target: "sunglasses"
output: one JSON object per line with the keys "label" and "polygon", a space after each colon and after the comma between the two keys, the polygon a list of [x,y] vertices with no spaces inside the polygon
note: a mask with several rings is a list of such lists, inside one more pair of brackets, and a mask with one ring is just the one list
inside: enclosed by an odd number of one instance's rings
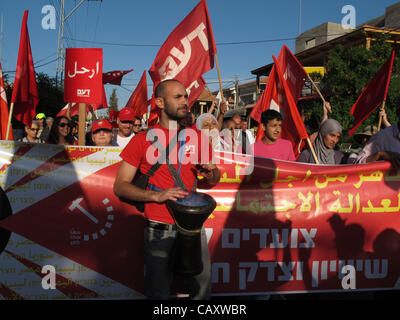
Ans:
{"label": "sunglasses", "polygon": [[37,128],[28,128],[32,131],[38,131],[41,129]]}
{"label": "sunglasses", "polygon": [[69,124],[67,123],[59,123],[58,127],[59,125],[59,127],[64,128],[65,126],[69,126]]}
{"label": "sunglasses", "polygon": [[140,124],[135,124],[132,126],[136,127],[140,127],[142,125]]}

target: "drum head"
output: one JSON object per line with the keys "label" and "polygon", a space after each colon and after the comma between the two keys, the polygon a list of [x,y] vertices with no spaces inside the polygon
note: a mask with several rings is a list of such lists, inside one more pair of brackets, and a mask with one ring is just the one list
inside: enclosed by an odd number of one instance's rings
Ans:
{"label": "drum head", "polygon": [[216,203],[214,199],[209,195],[204,193],[194,192],[190,192],[188,196],[184,198],[181,198],[176,201],[168,201],[167,204],[174,212],[179,212],[197,214],[205,214],[209,215],[216,207]]}
{"label": "drum head", "polygon": [[176,201],[167,201],[167,206],[178,227],[178,229],[181,228],[188,230],[197,230],[201,229],[203,223],[214,210],[216,207],[216,202],[209,194],[195,192],[191,192],[187,197],[180,199]]}

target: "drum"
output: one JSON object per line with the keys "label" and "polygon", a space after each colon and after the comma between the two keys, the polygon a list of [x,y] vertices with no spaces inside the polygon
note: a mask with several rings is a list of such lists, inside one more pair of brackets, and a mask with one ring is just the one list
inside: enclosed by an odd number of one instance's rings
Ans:
{"label": "drum", "polygon": [[173,201],[167,201],[167,206],[175,222],[177,229],[177,236],[175,260],[174,269],[176,274],[187,276],[193,276],[201,273],[203,269],[203,265],[201,255],[201,231],[203,224],[216,207],[216,201],[209,195],[204,193],[190,192],[187,197]]}

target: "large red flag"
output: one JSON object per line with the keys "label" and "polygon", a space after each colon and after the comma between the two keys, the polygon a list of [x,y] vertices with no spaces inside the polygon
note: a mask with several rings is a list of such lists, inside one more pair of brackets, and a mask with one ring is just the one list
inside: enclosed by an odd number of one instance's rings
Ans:
{"label": "large red flag", "polygon": [[[274,55],[273,57],[275,64],[272,69],[268,79],[268,84],[263,94],[260,98],[264,104],[265,110],[272,109],[279,111],[282,115],[283,119],[282,132],[281,137],[291,141],[293,145],[295,155],[297,156],[300,153],[299,146],[303,139],[309,138],[307,131],[300,115],[288,84],[284,77],[284,75],[281,71],[278,62]],[[259,133],[263,136],[263,132],[259,126]]]}
{"label": "large red flag", "polygon": [[366,86],[354,105],[352,107],[350,112],[354,119],[354,124],[353,128],[349,132],[350,137],[354,132],[370,114],[376,110],[383,102],[386,98],[390,81],[393,63],[395,55],[395,51],[393,50],[392,54],[376,75],[374,77],[368,85]]}
{"label": "large red flag", "polygon": [[300,153],[299,146],[302,141],[308,139],[309,137],[303,121],[297,108],[296,104],[286,80],[284,78],[284,74],[280,70],[279,64],[274,55],[273,57],[276,67],[276,76],[277,76],[275,81],[278,100],[277,101],[279,107],[279,111],[282,115],[284,119],[283,123],[282,134],[282,138],[292,141],[294,148],[294,152],[296,156]]}
{"label": "large red flag", "polygon": [[[187,90],[189,96],[188,101],[189,110],[190,110],[194,103],[195,103],[206,87],[206,83],[203,77],[200,77],[200,78],[192,83]],[[152,106],[148,122],[149,126],[152,126],[156,124],[158,120],[158,118],[160,114],[160,110],[159,109],[155,107],[155,104],[154,95],[149,102],[150,102]]]}
{"label": "large red flag", "polygon": [[135,69],[129,69],[131,70],[123,71],[112,71],[105,73],[103,73],[103,84],[107,84],[107,83],[115,85],[121,85],[122,80],[123,76],[130,72],[134,70]]}
{"label": "large red flag", "polygon": [[147,90],[147,80],[146,71],[144,71],[140,80],[137,86],[132,94],[129,99],[125,107],[131,107],[134,111],[135,115],[141,118],[148,110],[148,106],[150,102],[148,99]]}
{"label": "large red flag", "polygon": [[[172,32],[160,49],[149,71],[154,84],[154,88],[162,81],[166,79],[177,79],[188,89],[194,82],[199,80],[202,75],[214,67],[214,57],[217,51],[208,11],[206,0],[201,0],[198,4]],[[153,98],[153,102],[151,107],[153,118],[157,113]]]}
{"label": "large red flag", "polygon": [[36,82],[35,73],[31,50],[28,30],[27,26],[28,10],[25,10],[22,23],[19,50],[14,85],[12,94],[11,103],[14,103],[13,112],[14,117],[26,125],[30,125],[36,113],[35,109],[39,101],[39,97]]}
{"label": "large red flag", "polygon": [[[9,112],[6,94],[3,77],[2,75],[2,71],[1,62],[0,65],[0,140],[6,140],[8,122],[9,118]],[[13,140],[13,136],[12,127],[10,127],[9,136],[9,140]]]}
{"label": "large red flag", "polygon": [[[289,92],[294,102],[295,109],[296,109],[298,115],[298,111],[296,106],[297,102],[301,95],[307,75],[305,70],[297,59],[288,48],[285,44],[282,48],[276,61],[287,86]],[[270,108],[278,110],[280,109],[279,96],[282,89],[277,88],[276,78],[278,80],[278,76],[276,73],[276,65],[274,65],[271,70],[265,90],[258,100],[250,115],[255,120],[260,123],[261,121],[261,116],[262,112]],[[285,131],[288,129],[298,128],[302,131],[295,134],[296,136],[309,137],[305,130],[303,131],[302,127],[306,128],[299,114],[302,126],[285,126],[285,121],[281,136],[288,136],[292,133]],[[261,129],[261,123],[257,132],[257,140],[261,140],[265,134]],[[296,146],[295,154],[300,153]],[[299,119],[296,115],[296,121]],[[295,142],[299,143],[300,141]]]}

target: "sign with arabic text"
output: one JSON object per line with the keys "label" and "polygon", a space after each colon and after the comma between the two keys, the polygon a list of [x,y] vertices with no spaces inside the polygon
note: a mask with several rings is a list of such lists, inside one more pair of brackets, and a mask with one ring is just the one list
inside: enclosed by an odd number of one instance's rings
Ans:
{"label": "sign with arabic text", "polygon": [[102,104],[102,99],[103,88],[102,79],[102,70],[103,54],[101,48],[67,48],[66,51],[65,70],[64,87],[64,101],[68,102]]}

